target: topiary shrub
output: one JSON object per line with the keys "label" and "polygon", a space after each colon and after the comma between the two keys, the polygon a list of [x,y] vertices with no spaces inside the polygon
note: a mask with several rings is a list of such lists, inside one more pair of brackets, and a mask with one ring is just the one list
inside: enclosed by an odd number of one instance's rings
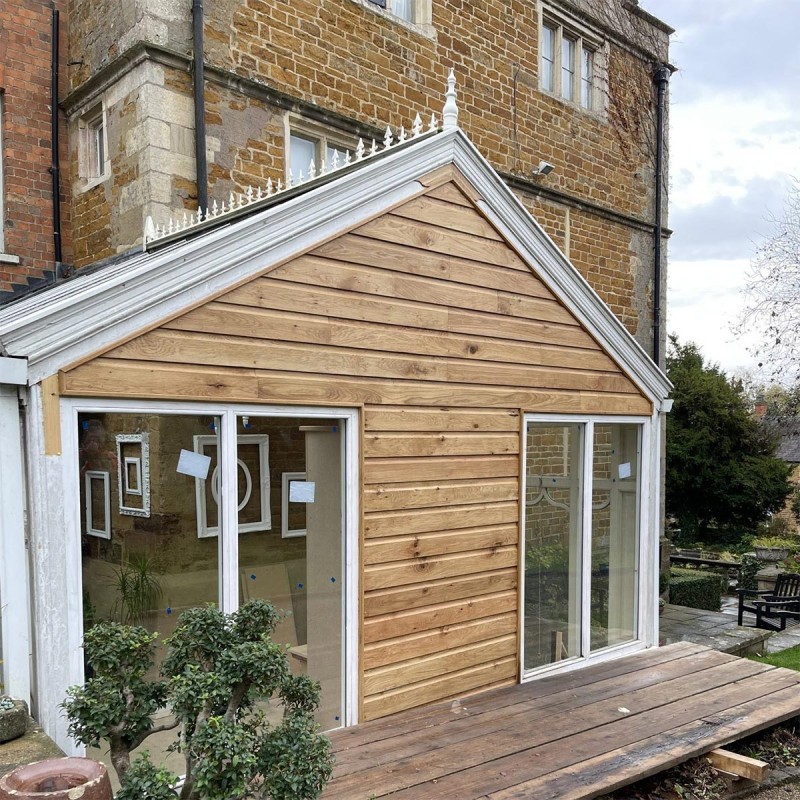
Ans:
{"label": "topiary shrub", "polygon": [[[85,655],[94,673],[84,686],[72,687],[63,706],[69,719],[69,733],[79,742],[93,747],[106,740],[121,786],[119,800],[244,800],[315,800],[332,773],[333,761],[329,740],[320,734],[313,715],[319,703],[319,684],[306,676],[291,676],[285,649],[269,638],[281,616],[270,603],[254,599],[229,616],[212,606],[190,609],[181,615],[176,631],[166,642],[168,652],[161,668],[164,680],[154,681],[144,677],[154,664],[154,636],[143,628],[113,623],[97,623],[84,636]],[[174,728],[178,735],[172,748],[185,756],[184,783],[177,790],[178,776],[152,764],[146,754],[131,762],[131,752],[153,733]],[[281,723],[270,724],[256,701],[278,697],[285,708]],[[156,725],[153,714],[169,706],[175,721]]]}
{"label": "topiary shrub", "polygon": [[710,572],[688,569],[672,568],[670,580],[670,604],[714,611],[719,611],[721,604],[722,581],[719,575]]}

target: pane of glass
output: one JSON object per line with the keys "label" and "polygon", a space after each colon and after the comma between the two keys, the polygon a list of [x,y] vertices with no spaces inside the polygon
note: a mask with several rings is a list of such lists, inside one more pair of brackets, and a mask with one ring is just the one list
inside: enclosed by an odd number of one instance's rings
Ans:
{"label": "pane of glass", "polygon": [[575,424],[528,423],[526,440],[524,664],[525,671],[581,655],[581,537],[582,493],[581,474],[582,426]]}
{"label": "pane of glass", "polygon": [[[343,629],[344,625],[343,548],[343,447],[342,424],[339,420],[255,417],[239,417],[239,556],[240,600],[267,599],[287,614],[275,633],[276,641],[288,645],[291,668],[295,674],[309,674],[322,684],[322,702],[316,718],[326,731],[343,725]],[[257,513],[261,521],[253,526],[254,500],[241,490],[243,485],[262,488],[265,507]],[[270,715],[280,716],[281,708],[275,701],[263,705]]]}
{"label": "pane of glass", "polygon": [[575,70],[574,63],[576,45],[575,41],[563,36],[561,46],[561,93],[564,98],[569,100],[573,99],[573,83]]}
{"label": "pane of glass", "polygon": [[392,0],[392,4],[391,8],[393,14],[407,21],[413,21],[413,0]]}
{"label": "pane of glass", "polygon": [[638,581],[638,555],[637,540],[640,481],[640,426],[633,424],[595,425],[593,449],[593,502],[591,548],[591,650],[595,650],[634,640],[636,636]]}
{"label": "pane of glass", "polygon": [[326,164],[329,169],[336,164],[340,166],[344,164],[345,154],[345,148],[328,146],[326,149]]}
{"label": "pane of glass", "polygon": [[585,108],[592,109],[593,80],[594,68],[593,70],[594,52],[584,49],[582,53],[581,93],[581,105]]}
{"label": "pane of glass", "polygon": [[309,173],[309,167],[312,161],[316,162],[317,156],[317,142],[312,139],[292,134],[290,137],[290,167],[292,174],[295,179],[302,173],[305,178]]}
{"label": "pane of glass", "polygon": [[[201,436],[217,445],[218,417],[193,415],[173,415],[116,413],[81,413],[78,422],[80,504],[83,522],[81,540],[84,631],[104,619],[140,625],[158,634],[156,665],[149,676],[156,678],[164,655],[162,642],[175,631],[179,614],[189,607],[218,602],[218,536],[203,536],[199,515],[204,503],[216,509],[216,502],[205,495],[205,485],[212,482],[176,472],[181,451],[195,449],[195,440]],[[150,750],[156,763],[168,758],[173,768],[180,769],[183,760],[165,751],[174,740],[173,730],[148,738],[142,748]],[[104,523],[103,482],[109,486],[109,532],[98,530]],[[88,751],[90,756],[109,763],[105,746]],[[86,521],[91,513],[91,533]]]}
{"label": "pane of glass", "polygon": [[541,64],[541,82],[544,89],[553,92],[554,86],[555,46],[555,30],[546,25],[543,28]]}

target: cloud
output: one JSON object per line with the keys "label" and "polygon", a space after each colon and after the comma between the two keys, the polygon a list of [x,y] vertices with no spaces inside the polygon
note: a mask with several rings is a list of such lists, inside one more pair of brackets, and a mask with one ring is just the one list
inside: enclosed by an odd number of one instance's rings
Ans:
{"label": "cloud", "polygon": [[[739,197],[719,195],[704,203],[694,206],[674,206],[670,212],[669,223],[674,232],[670,245],[671,257],[685,261],[693,261],[713,259],[751,259],[759,243],[772,232],[772,217],[778,213],[787,194],[788,182],[785,178],[757,179],[744,184],[735,183],[739,192]],[[722,176],[721,180],[727,180],[730,174]]]}

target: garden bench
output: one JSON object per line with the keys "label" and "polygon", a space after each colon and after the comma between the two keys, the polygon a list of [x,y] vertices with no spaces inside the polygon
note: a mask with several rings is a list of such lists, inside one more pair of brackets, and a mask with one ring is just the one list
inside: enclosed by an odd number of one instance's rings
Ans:
{"label": "garden bench", "polygon": [[[785,573],[777,576],[775,587],[770,590],[736,589],[739,596],[738,615],[738,625],[743,625],[743,614],[745,610],[756,615],[755,627],[775,631],[784,631],[788,619],[795,619],[800,620],[800,574],[789,574]],[[751,602],[747,602],[750,597],[754,598]]]}

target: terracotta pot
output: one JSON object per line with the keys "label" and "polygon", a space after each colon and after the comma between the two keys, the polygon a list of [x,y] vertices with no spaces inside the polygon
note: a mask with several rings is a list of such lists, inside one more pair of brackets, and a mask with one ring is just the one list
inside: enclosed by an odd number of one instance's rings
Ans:
{"label": "terracotta pot", "polygon": [[0,800],[112,800],[112,791],[110,782],[105,765],[87,758],[68,757],[59,759],[49,759],[22,766],[0,778]]}

